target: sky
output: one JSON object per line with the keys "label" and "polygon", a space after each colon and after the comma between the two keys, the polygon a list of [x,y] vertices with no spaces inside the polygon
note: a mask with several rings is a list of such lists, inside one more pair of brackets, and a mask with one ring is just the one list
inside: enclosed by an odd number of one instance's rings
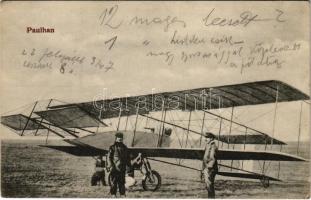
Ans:
{"label": "sky", "polygon": [[[93,2],[2,2],[0,15],[7,19],[1,22],[1,60],[0,88],[1,115],[38,100],[57,99],[67,102],[79,102],[90,101],[107,90],[110,96],[121,96],[180,90],[266,80],[280,80],[310,95],[309,70],[310,63],[309,42],[309,2],[149,2]],[[275,136],[284,140],[296,140],[300,103],[279,103]],[[243,113],[237,120],[264,131],[271,132],[272,112],[264,118],[250,121],[265,112],[273,110],[273,104],[265,106],[251,106],[237,109],[236,113]],[[301,138],[305,140],[309,139],[309,104],[303,103]],[[187,36],[205,40],[200,44],[174,45],[170,44],[175,31],[180,39]],[[269,47],[284,48],[275,53],[268,52],[263,55],[270,58],[270,64],[258,64],[263,52],[251,53],[259,44],[269,52]],[[27,27],[36,28],[54,28],[55,33],[27,33]],[[13,132],[1,126],[1,138],[19,138]],[[218,54],[207,59],[198,56],[198,52]],[[222,52],[231,52],[228,62],[220,59]],[[233,55],[233,51],[241,49],[241,56]],[[234,42],[242,42],[233,45],[228,43],[230,36]],[[211,42],[212,39],[223,40],[218,44]],[[283,50],[292,48],[295,44],[300,47],[294,50]],[[251,58],[256,59],[252,64],[246,65]],[[187,63],[181,58],[188,54]],[[246,67],[241,70],[242,62]],[[171,63],[168,61],[174,57]]]}

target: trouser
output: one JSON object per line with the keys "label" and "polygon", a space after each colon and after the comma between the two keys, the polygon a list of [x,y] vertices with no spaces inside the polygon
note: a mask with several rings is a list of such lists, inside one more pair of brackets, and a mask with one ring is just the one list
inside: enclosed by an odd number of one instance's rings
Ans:
{"label": "trouser", "polygon": [[203,171],[205,184],[206,184],[206,188],[208,193],[208,198],[215,198],[215,193],[214,184],[216,173],[217,173],[216,170],[212,169],[205,168]]}
{"label": "trouser", "polygon": [[117,191],[118,187],[120,195],[125,195],[125,172],[121,172],[116,170],[112,170],[111,173],[111,187],[110,191],[111,195],[116,195]]}

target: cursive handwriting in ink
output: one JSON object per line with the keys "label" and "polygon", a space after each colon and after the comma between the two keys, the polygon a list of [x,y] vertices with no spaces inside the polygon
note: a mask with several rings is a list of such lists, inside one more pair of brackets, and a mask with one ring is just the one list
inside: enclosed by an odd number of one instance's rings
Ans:
{"label": "cursive handwriting in ink", "polygon": [[165,62],[169,64],[167,65],[171,65],[174,59],[174,54],[172,52],[168,51],[164,52],[166,51],[156,52],[150,51],[150,52],[146,54],[146,56],[155,57],[163,56],[165,58]]}
{"label": "cursive handwriting in ink", "polygon": [[100,25],[104,25],[110,27],[108,28],[117,29],[121,26],[122,22],[121,20],[119,23],[115,22],[114,24],[113,19],[118,11],[118,5],[116,5],[110,8],[111,9],[106,8],[102,13],[99,18],[100,21]]}
{"label": "cursive handwriting in ink", "polygon": [[207,15],[207,16],[203,18],[204,25],[207,26],[232,26],[234,27],[239,26],[246,27],[250,24],[255,22],[264,21],[271,21],[275,20],[277,22],[285,22],[285,20],[281,18],[284,13],[284,12],[278,9],[274,10],[278,13],[277,14],[275,18],[259,18],[258,14],[256,14],[250,11],[245,11],[241,13],[240,13],[239,17],[235,18],[227,18],[219,16],[215,17],[214,18],[215,12],[215,8],[213,8]]}
{"label": "cursive handwriting in ink", "polygon": [[77,56],[70,56],[62,53],[61,50],[56,51],[49,50],[47,47],[44,52],[39,59],[39,62],[46,58],[52,58],[59,59],[61,63],[67,62],[71,62],[71,64],[76,64],[74,63],[82,64],[84,62],[85,58],[83,55],[83,57]]}
{"label": "cursive handwriting in ink", "polygon": [[149,18],[145,17],[141,17],[135,16],[130,20],[129,25],[144,25],[148,26],[156,24],[159,24],[164,25],[164,31],[166,32],[169,30],[170,26],[177,24],[181,25],[184,29],[186,26],[186,22],[175,17],[167,16],[163,18],[159,17],[153,17]]}
{"label": "cursive handwriting in ink", "polygon": [[25,60],[23,64],[24,67],[28,68],[39,69],[43,69],[47,68],[51,69],[52,68],[52,64],[51,62],[43,63],[39,62],[35,62],[27,61]]}
{"label": "cursive handwriting in ink", "polygon": [[115,36],[110,39],[106,41],[105,40],[105,44],[109,44],[107,43],[111,42],[111,44],[108,49],[108,50],[112,50],[111,49],[114,45],[117,39],[117,36]]}
{"label": "cursive handwriting in ink", "polygon": [[275,10],[278,14],[276,18],[276,21],[279,22],[284,22],[287,20],[281,19],[281,17],[284,13],[282,10],[276,9]]}

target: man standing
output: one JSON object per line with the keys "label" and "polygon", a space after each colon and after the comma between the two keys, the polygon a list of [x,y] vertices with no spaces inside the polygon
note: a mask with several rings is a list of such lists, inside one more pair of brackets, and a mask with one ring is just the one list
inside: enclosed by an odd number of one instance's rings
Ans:
{"label": "man standing", "polygon": [[215,136],[211,133],[207,132],[205,136],[206,140],[206,144],[205,151],[203,159],[203,171],[204,179],[206,184],[206,188],[208,192],[208,198],[215,198],[215,194],[214,183],[216,174],[218,171],[217,158],[216,160],[217,147],[214,140],[215,138]]}
{"label": "man standing", "polygon": [[121,196],[125,196],[125,183],[126,167],[131,165],[130,164],[130,160],[127,146],[123,143],[123,133],[119,132],[117,132],[115,136],[116,136],[115,143],[109,148],[108,159],[109,162],[108,165],[111,171],[110,173],[111,181],[111,187],[110,192],[113,197],[116,197],[117,190],[119,187],[119,192]]}

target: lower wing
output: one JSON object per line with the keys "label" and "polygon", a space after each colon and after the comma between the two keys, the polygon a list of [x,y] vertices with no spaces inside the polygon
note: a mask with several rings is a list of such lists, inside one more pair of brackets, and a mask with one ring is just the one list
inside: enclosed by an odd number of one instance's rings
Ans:
{"label": "lower wing", "polygon": [[[280,152],[266,151],[252,151],[230,150],[217,150],[217,160],[259,160],[282,161],[308,161],[301,157]],[[161,157],[170,158],[189,159],[193,159],[202,160],[204,153],[204,149],[191,149],[169,148],[143,148],[129,147],[130,152],[134,154],[142,153],[143,156],[148,157]],[[107,150],[100,149],[87,145],[82,144],[78,145],[74,146],[44,146],[46,147],[58,150],[78,156],[96,156],[102,154],[106,154]]]}
{"label": "lower wing", "polygon": [[[283,161],[308,161],[301,157],[280,152],[266,151],[252,151],[230,150],[217,150],[217,160],[260,160]],[[204,149],[184,149],[162,148],[130,148],[132,152],[138,153],[142,153],[146,157],[165,157],[169,158],[190,159],[195,159],[202,160],[204,153]]]}

